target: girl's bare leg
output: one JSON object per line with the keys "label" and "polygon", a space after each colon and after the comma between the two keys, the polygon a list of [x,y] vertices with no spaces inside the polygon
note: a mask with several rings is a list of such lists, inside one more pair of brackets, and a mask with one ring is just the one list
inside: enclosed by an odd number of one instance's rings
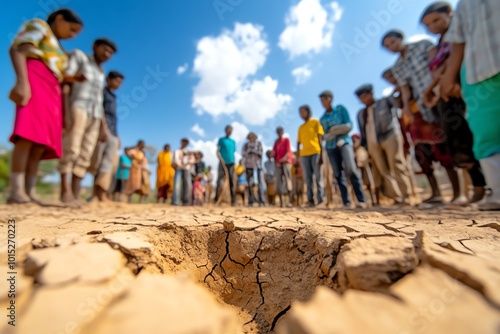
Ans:
{"label": "girl's bare leg", "polygon": [[21,138],[16,143],[12,154],[11,171],[10,182],[11,192],[9,197],[6,203],[12,204],[16,204],[29,203],[30,199],[26,193],[25,186],[26,171],[28,163],[31,148],[33,144],[32,142]]}
{"label": "girl's bare leg", "polygon": [[38,178],[38,171],[39,163],[45,150],[44,146],[33,144],[31,148],[26,171],[25,187],[26,193],[33,202],[40,205],[44,205],[45,204],[36,198],[36,186]]}

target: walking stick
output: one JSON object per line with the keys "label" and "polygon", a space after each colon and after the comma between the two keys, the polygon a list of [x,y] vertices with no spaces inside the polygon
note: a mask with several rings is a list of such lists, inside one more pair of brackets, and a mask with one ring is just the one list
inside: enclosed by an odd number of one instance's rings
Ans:
{"label": "walking stick", "polygon": [[[222,186],[222,190],[219,190],[218,193],[219,196],[215,205],[220,207],[222,200],[222,198],[227,194],[227,190],[229,190],[230,184],[229,179],[230,175],[224,160],[221,155],[220,152],[217,152],[217,155],[222,166],[225,174],[225,177],[224,182]],[[217,187],[219,187],[219,184],[217,184]],[[219,181],[219,177],[218,175],[218,179]]]}

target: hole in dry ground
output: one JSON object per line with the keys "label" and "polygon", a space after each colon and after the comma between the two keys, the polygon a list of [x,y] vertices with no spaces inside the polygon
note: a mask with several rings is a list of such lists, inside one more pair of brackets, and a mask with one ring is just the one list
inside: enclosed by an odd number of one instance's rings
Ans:
{"label": "hole in dry ground", "polygon": [[[242,230],[231,228],[222,229],[220,223],[212,226],[191,228],[171,227],[153,236],[158,260],[156,266],[164,273],[187,271],[191,273],[197,281],[204,284],[224,302],[239,308],[247,332],[267,333],[273,331],[280,319],[286,314],[293,300],[305,301],[311,298],[318,284],[336,289],[336,283],[329,275],[342,245],[349,241],[343,236],[325,238],[312,228],[294,229],[279,229],[262,226],[257,228]],[[152,267],[147,270],[156,270]]]}

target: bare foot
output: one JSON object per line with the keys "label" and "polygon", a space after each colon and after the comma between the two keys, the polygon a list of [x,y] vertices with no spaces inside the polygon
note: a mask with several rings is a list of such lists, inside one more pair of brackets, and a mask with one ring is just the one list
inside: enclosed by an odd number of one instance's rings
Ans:
{"label": "bare foot", "polygon": [[440,196],[433,196],[423,201],[423,203],[430,204],[439,204],[443,203],[443,198]]}
{"label": "bare foot", "polygon": [[464,196],[460,196],[460,197],[455,198],[450,201],[450,204],[455,205],[456,205],[460,206],[469,204],[469,203],[468,199]]}
{"label": "bare foot", "polygon": [[27,204],[31,202],[29,197],[21,195],[11,195],[7,200],[7,204]]}
{"label": "bare foot", "polygon": [[472,197],[470,201],[471,204],[476,203],[482,200],[484,197],[486,193],[486,191],[484,187],[474,187],[474,192]]}
{"label": "bare foot", "polygon": [[63,192],[62,194],[61,192],[61,197],[60,199],[62,203],[67,203],[65,204],[73,203],[75,200],[74,196],[69,192]]}

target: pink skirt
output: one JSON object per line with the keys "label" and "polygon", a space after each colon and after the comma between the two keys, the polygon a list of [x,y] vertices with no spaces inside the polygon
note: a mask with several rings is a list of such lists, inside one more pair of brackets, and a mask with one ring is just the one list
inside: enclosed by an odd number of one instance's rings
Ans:
{"label": "pink skirt", "polygon": [[25,107],[16,106],[16,114],[13,133],[10,138],[10,141],[15,144],[18,139],[22,138],[46,147],[42,160],[61,158],[62,152],[63,108],[61,87],[59,81],[43,62],[35,59],[27,59],[27,69],[28,77],[31,89],[31,98]]}

